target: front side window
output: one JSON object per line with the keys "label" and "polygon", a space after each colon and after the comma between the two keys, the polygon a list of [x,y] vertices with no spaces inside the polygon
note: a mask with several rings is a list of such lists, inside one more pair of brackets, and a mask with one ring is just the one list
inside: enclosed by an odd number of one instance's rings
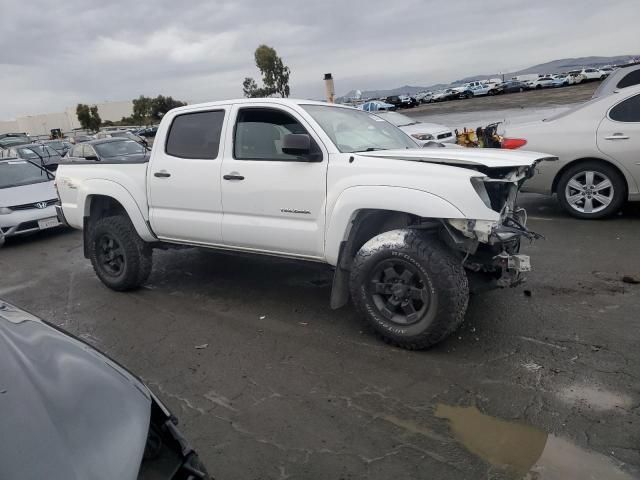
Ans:
{"label": "front side window", "polygon": [[613,107],[609,112],[609,116],[612,120],[620,122],[640,122],[640,94],[639,94],[625,100]]}
{"label": "front side window", "polygon": [[402,149],[418,148],[417,144],[407,135],[395,126],[378,116],[358,110],[327,105],[301,105],[311,115],[342,153],[350,153],[377,150]]}
{"label": "front side window", "polygon": [[[234,158],[241,160],[283,160],[294,161],[298,159],[296,155],[287,154],[282,151],[283,137],[288,134],[308,134],[305,128],[292,116],[282,110],[263,108],[246,108],[239,111],[236,123],[234,142]],[[311,154],[316,155],[320,153],[320,149],[312,138],[311,143]]]}
{"label": "front side window", "polygon": [[224,110],[211,111],[188,113],[176,116],[173,121],[168,134],[165,151],[168,155],[188,159],[217,159],[222,129],[225,114]]}

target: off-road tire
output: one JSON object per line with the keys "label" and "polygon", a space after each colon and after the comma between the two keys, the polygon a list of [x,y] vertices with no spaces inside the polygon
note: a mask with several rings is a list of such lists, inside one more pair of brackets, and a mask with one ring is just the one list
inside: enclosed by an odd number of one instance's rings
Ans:
{"label": "off-road tire", "polygon": [[[99,279],[108,287],[117,291],[126,291],[138,288],[145,282],[151,273],[152,265],[152,250],[138,235],[128,217],[121,215],[101,218],[90,226],[88,252],[94,270]],[[117,274],[111,272],[100,262],[99,243],[106,236],[110,236],[119,244],[124,262],[122,270]]]}
{"label": "off-road tire", "polygon": [[[351,297],[357,310],[365,319],[374,332],[386,342],[405,349],[415,350],[428,348],[441,341],[457,329],[464,319],[469,297],[469,286],[467,277],[461,261],[441,242],[435,237],[416,230],[404,229],[381,234],[366,242],[356,255],[351,267],[350,284]],[[405,326],[386,319],[372,298],[372,283],[376,270],[388,261],[398,261],[408,263],[419,272],[423,284],[430,293],[430,301],[426,309],[415,323]]]}
{"label": "off-road tire", "polygon": [[[626,183],[624,177],[613,167],[602,161],[593,160],[575,164],[564,171],[558,180],[556,190],[558,201],[562,209],[570,215],[582,219],[600,219],[610,217],[620,210],[624,204],[626,199]],[[583,213],[572,208],[565,196],[566,187],[571,178],[581,171],[589,171],[600,172],[610,179],[614,190],[614,195],[610,204],[604,209],[595,213]]]}

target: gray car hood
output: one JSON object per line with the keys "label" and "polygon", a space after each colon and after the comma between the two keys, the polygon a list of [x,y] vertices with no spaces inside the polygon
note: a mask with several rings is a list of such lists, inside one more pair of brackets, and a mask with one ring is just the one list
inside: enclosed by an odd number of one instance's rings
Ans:
{"label": "gray car hood", "polygon": [[493,168],[516,167],[530,167],[543,160],[557,160],[556,156],[535,152],[494,149],[489,148],[431,149],[383,150],[367,152],[362,154],[370,157],[374,157],[435,163],[456,166],[472,166]]}
{"label": "gray car hood", "polygon": [[67,335],[31,315],[0,300],[0,479],[126,480],[136,479],[144,450],[150,421],[151,401],[149,392],[140,381],[114,362],[81,341]]}

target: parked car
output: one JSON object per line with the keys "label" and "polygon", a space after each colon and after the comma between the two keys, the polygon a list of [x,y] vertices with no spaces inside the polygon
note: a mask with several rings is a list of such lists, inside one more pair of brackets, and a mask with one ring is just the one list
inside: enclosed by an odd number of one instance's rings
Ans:
{"label": "parked car", "polygon": [[598,80],[602,80],[606,78],[607,74],[598,69],[594,68],[583,68],[580,72],[584,80],[589,81]]}
{"label": "parked car", "polygon": [[578,84],[582,83],[585,79],[585,77],[581,72],[581,70],[576,70],[568,72],[568,76],[572,78],[574,84]]}
{"label": "parked car", "polygon": [[206,469],[189,443],[177,427],[177,419],[149,388],[122,366],[86,343],[55,326],[0,299],[0,360],[3,369],[0,426],[0,478],[5,479],[127,480],[146,479],[184,480],[209,479]]}
{"label": "parked car", "polygon": [[560,160],[539,165],[537,174],[525,183],[523,190],[546,194],[557,194],[559,202],[566,212],[578,218],[591,219],[607,217],[616,213],[627,200],[634,201],[640,200],[640,163],[638,153],[640,149],[640,84],[615,91],[607,95],[595,98],[558,115],[542,121],[519,125],[508,125],[504,131],[503,148],[525,148],[537,151],[548,151],[558,156]]}
{"label": "parked car", "polygon": [[92,136],[88,135],[78,135],[74,136],[69,139],[70,143],[75,144],[77,144],[86,142],[96,139]]}
{"label": "parked car", "polygon": [[498,87],[497,87],[500,93],[509,93],[522,92],[528,88],[523,82],[516,80],[510,80],[505,82]]}
{"label": "parked car", "polygon": [[333,309],[347,304],[350,294],[356,308],[384,340],[409,349],[426,348],[442,340],[463,321],[469,294],[469,282],[490,287],[516,285],[530,268],[529,257],[518,253],[521,238],[537,237],[525,227],[526,217],[515,203],[519,185],[548,154],[493,149],[419,148],[414,139],[381,117],[350,107],[303,100],[261,98],[223,101],[175,108],[163,116],[149,162],[104,162],[62,163],[55,180],[61,197],[60,218],[84,232],[85,250],[99,279],[110,288],[121,291],[140,287],[151,273],[153,248],[190,245],[318,262],[335,269],[331,301]]}
{"label": "parked car", "polygon": [[530,89],[537,89],[548,88],[553,86],[553,79],[550,77],[540,77],[540,78],[527,82],[527,87]]}
{"label": "parked car", "polygon": [[432,99],[433,93],[429,91],[427,92],[421,92],[416,95],[415,98],[419,103],[430,103]]}
{"label": "parked car", "polygon": [[40,142],[49,147],[54,149],[60,156],[64,157],[69,150],[73,146],[69,142],[62,140],[47,140]]}
{"label": "parked car", "polygon": [[[474,97],[489,95],[492,90],[492,89],[489,85],[483,84],[482,84],[470,87],[470,91],[471,91]],[[494,91],[491,95],[495,94],[495,92]]]}
{"label": "parked car", "polygon": [[433,102],[439,102],[446,101],[458,98],[460,94],[460,92],[450,88],[438,91],[433,94],[432,99]]}
{"label": "parked car", "polygon": [[385,111],[389,111],[396,110],[396,106],[392,104],[379,101],[375,100],[373,101],[369,101],[357,107],[362,110],[370,112]]}
{"label": "parked car", "polygon": [[31,139],[26,136],[15,136],[7,135],[0,139],[0,150],[5,150],[14,147],[31,143]]}
{"label": "parked car", "polygon": [[572,85],[574,82],[574,78],[568,75],[556,75],[552,77],[552,87],[559,88],[557,87],[562,87]]}
{"label": "parked car", "polygon": [[8,133],[0,134],[0,142],[1,140],[10,139],[19,139],[23,141],[25,143],[31,143],[31,139],[26,133],[18,132],[14,132],[12,133]]}
{"label": "parked car", "polygon": [[592,98],[603,96],[613,93],[617,89],[623,89],[640,84],[640,65],[632,65],[628,66],[625,66],[615,70],[614,73],[607,77],[599,86],[594,93]]}
{"label": "parked car", "polygon": [[0,159],[0,246],[4,243],[6,237],[31,233],[60,226],[54,206],[59,202],[57,196],[54,185],[54,178],[53,174],[31,161],[15,158]]}
{"label": "parked car", "polygon": [[455,137],[452,130],[445,126],[432,123],[424,123],[402,114],[395,112],[380,112],[376,115],[383,118],[397,127],[412,137],[421,145],[425,144],[432,141],[436,141],[442,143],[455,143]]}
{"label": "parked car", "polygon": [[24,145],[20,145],[5,150],[0,154],[0,158],[17,158],[29,160],[42,166],[51,171],[55,171],[57,168],[62,158],[58,152],[49,146],[40,144],[26,144]]}
{"label": "parked car", "polygon": [[107,138],[85,142],[72,148],[65,159],[71,162],[75,162],[87,160],[91,161],[114,162],[125,161],[129,162],[146,161],[148,154],[148,150],[141,144],[127,138],[119,138]]}

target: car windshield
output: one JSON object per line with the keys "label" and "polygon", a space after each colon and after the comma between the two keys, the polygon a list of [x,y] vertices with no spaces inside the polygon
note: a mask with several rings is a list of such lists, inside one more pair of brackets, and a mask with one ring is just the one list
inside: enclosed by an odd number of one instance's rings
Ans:
{"label": "car windshield", "polygon": [[408,136],[394,125],[375,115],[360,110],[322,105],[301,105],[309,113],[331,139],[341,153],[348,153],[377,150],[418,148],[417,144]]}
{"label": "car windshield", "polygon": [[29,162],[24,160],[11,160],[9,161],[0,162],[0,189],[27,185],[46,182],[52,180],[51,174],[49,174],[44,170]]}
{"label": "car windshield", "polygon": [[376,114],[398,127],[413,125],[420,122],[414,120],[407,116],[399,113],[393,112],[386,112]]}
{"label": "car windshield", "polygon": [[0,147],[4,148],[8,148],[12,146],[20,145],[29,143],[29,142],[26,138],[6,137],[8,138],[1,139],[0,142]]}
{"label": "car windshield", "polygon": [[30,159],[36,159],[53,157],[57,157],[60,155],[53,149],[48,146],[40,145],[28,145],[18,149],[21,158]]}
{"label": "car windshield", "polygon": [[138,154],[141,154],[145,152],[144,146],[132,140],[123,140],[119,141],[107,142],[99,144],[95,144],[94,147],[101,158],[108,158]]}

